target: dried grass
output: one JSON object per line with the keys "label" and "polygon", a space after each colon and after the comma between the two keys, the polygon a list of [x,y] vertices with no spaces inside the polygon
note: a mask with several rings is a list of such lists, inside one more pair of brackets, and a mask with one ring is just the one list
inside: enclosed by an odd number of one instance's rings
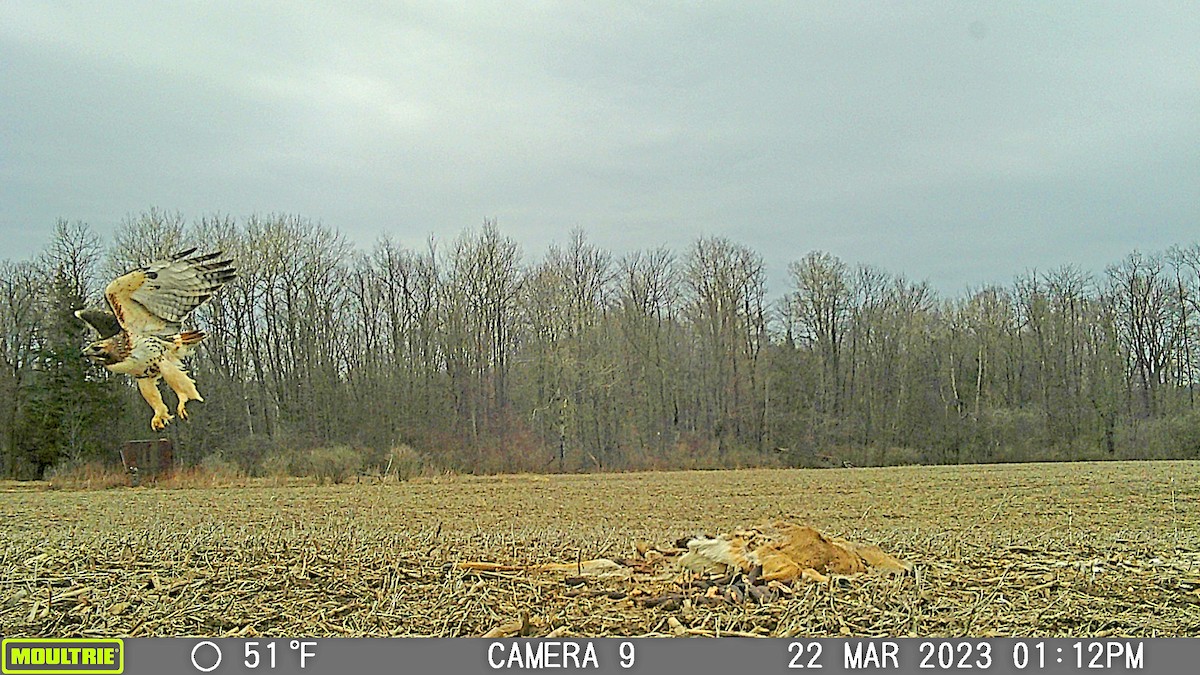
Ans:
{"label": "dried grass", "polygon": [[[652,473],[590,476],[437,477],[370,485],[272,487],[265,481],[240,478],[241,486],[174,491],[150,488],[81,492],[30,490],[8,483],[0,491],[0,634],[74,636],[453,636],[495,634],[575,636],[907,636],[1199,636],[1200,628],[1200,462],[1163,462],[878,469]],[[634,555],[635,540],[667,544],[689,534],[715,533],[785,515],[857,541],[874,543],[919,567],[916,577],[870,577],[788,587],[768,601],[707,599],[704,584],[679,574],[595,577],[576,574],[459,568],[456,563],[484,560],[515,567]]]}
{"label": "dried grass", "polygon": [[85,490],[103,490],[129,485],[129,477],[121,465],[99,461],[89,461],[81,463],[67,463],[49,470],[46,477],[50,489]]}

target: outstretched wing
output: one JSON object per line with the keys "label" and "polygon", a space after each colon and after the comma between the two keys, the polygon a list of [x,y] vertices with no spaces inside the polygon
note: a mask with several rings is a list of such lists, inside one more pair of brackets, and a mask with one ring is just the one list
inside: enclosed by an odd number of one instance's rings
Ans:
{"label": "outstretched wing", "polygon": [[105,308],[85,308],[74,312],[75,316],[89,325],[98,335],[98,340],[104,340],[121,332],[122,328],[113,312]]}
{"label": "outstretched wing", "polygon": [[176,254],[167,260],[157,261],[115,279],[105,288],[105,295],[117,320],[123,328],[131,333],[145,334],[177,332],[186,316],[237,275],[231,259],[224,258],[222,251],[191,257],[196,249],[190,249]]}

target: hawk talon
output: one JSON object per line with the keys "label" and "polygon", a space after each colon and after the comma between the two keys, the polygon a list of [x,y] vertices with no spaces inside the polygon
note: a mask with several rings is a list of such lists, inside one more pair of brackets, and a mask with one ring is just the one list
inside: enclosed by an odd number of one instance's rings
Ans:
{"label": "hawk talon", "polygon": [[162,430],[170,421],[174,419],[174,416],[164,412],[163,413],[159,413],[154,416],[151,422],[152,429],[157,430]]}

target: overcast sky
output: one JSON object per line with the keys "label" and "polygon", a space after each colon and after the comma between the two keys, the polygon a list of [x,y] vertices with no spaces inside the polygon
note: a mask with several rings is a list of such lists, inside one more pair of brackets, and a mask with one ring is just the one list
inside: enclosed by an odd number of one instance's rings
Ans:
{"label": "overcast sky", "polygon": [[365,247],[383,233],[418,247],[431,235],[446,241],[492,217],[534,259],[577,227],[615,254],[664,244],[681,251],[697,236],[721,234],[763,254],[775,293],[782,290],[787,263],[815,248],[925,280],[950,293],[1070,262],[1096,272],[1135,249],[1154,251],[1200,240],[1200,3],[603,2],[193,2],[40,2],[0,1],[0,258],[23,258],[42,248],[56,219],[83,220],[106,236],[124,219],[155,206],[193,218],[209,213],[294,212],[329,225]]}

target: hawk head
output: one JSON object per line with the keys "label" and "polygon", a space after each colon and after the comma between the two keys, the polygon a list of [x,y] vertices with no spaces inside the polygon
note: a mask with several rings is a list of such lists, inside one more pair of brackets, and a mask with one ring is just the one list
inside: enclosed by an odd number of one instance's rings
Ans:
{"label": "hawk head", "polygon": [[113,338],[93,342],[87,345],[82,351],[82,355],[97,364],[102,366],[115,364],[123,360],[128,355],[122,355],[118,346]]}

